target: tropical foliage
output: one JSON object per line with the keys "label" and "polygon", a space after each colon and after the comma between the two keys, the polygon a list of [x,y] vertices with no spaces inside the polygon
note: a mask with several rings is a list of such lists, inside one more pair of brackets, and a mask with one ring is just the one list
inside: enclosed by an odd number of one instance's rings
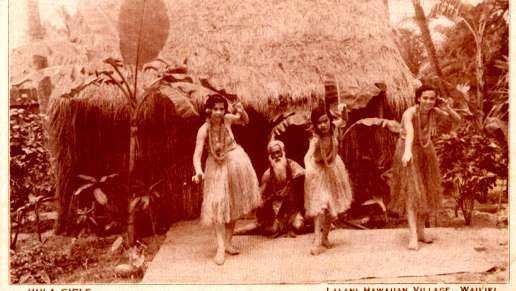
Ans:
{"label": "tropical foliage", "polygon": [[465,121],[452,133],[443,135],[436,142],[441,161],[442,172],[445,182],[452,183],[458,187],[458,205],[462,207],[467,225],[471,222],[471,211],[475,200],[484,202],[489,189],[493,187],[498,179],[507,179],[507,167],[508,153],[507,149],[508,95],[508,0],[486,0],[474,6],[458,0],[439,0],[427,17],[430,19],[445,16],[455,24],[449,27],[440,27],[438,31],[446,37],[437,47],[438,67],[419,48],[429,40],[409,30],[401,30],[399,34],[405,59],[411,70],[427,82],[436,82],[441,88],[442,92],[455,100],[454,105],[462,114]]}
{"label": "tropical foliage", "polygon": [[49,158],[49,153],[46,147],[46,135],[43,126],[45,115],[36,113],[29,109],[21,107],[9,109],[10,121],[10,173],[11,211],[13,211],[29,202],[29,195],[38,196],[48,196],[53,194],[53,178]]}
{"label": "tropical foliage", "polygon": [[504,149],[491,138],[475,130],[471,124],[460,128],[455,132],[448,134],[444,134],[436,143],[436,149],[440,158],[441,169],[445,183],[449,183],[457,186],[458,193],[454,193],[458,203],[458,207],[462,208],[466,224],[471,224],[471,211],[475,200],[486,203],[488,191],[494,187],[499,178],[506,179],[508,163],[507,154],[504,154]]}

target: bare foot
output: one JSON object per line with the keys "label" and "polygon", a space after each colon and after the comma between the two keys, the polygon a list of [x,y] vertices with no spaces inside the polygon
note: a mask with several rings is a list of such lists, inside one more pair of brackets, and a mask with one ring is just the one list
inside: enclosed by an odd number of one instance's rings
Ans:
{"label": "bare foot", "polygon": [[326,238],[327,239],[323,239],[322,243],[322,247],[323,246],[328,249],[334,248],[333,247],[334,245]]}
{"label": "bare foot", "polygon": [[427,236],[420,236],[419,238],[418,236],[418,241],[429,244],[433,242],[433,239],[431,237]]}
{"label": "bare foot", "polygon": [[310,253],[315,256],[321,254],[325,250],[322,245],[316,245],[311,248]]}
{"label": "bare foot", "polygon": [[223,265],[225,260],[224,250],[221,249],[217,249],[217,252],[214,258],[214,262],[218,265]]}
{"label": "bare foot", "polygon": [[417,251],[418,249],[418,241],[416,240],[411,240],[408,245],[408,249],[411,250],[413,250]]}
{"label": "bare foot", "polygon": [[240,252],[240,250],[232,245],[228,244],[225,248],[225,252],[231,255],[238,255]]}

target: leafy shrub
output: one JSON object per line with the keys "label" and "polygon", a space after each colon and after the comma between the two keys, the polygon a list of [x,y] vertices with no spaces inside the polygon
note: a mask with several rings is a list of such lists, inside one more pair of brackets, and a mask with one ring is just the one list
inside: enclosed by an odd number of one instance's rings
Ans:
{"label": "leafy shrub", "polygon": [[10,280],[12,284],[21,283],[50,283],[54,281],[56,277],[65,272],[65,268],[69,271],[80,266],[80,264],[74,261],[70,261],[64,254],[58,254],[49,250],[42,244],[38,244],[27,248],[22,249],[12,254],[10,262]]}
{"label": "leafy shrub", "polygon": [[482,132],[478,131],[471,125],[466,125],[449,134],[444,134],[436,143],[436,149],[440,159],[440,164],[441,170],[445,183],[454,183],[458,188],[459,200],[466,196],[471,197],[482,203],[487,200],[488,190],[495,186],[497,178],[503,178],[504,171],[507,171],[507,156],[497,143]]}
{"label": "leafy shrub", "polygon": [[51,195],[54,186],[48,151],[45,147],[46,134],[43,126],[45,115],[35,113],[23,108],[13,108],[9,110],[10,118],[10,179],[11,201],[11,211],[15,210],[26,203],[31,193],[37,196],[46,196]]}

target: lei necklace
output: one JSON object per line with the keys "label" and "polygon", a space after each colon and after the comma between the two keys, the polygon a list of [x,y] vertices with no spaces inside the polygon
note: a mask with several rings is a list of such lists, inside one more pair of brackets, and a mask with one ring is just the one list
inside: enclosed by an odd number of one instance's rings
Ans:
{"label": "lei necklace", "polygon": [[433,119],[431,117],[429,112],[428,116],[428,120],[425,126],[428,131],[427,130],[426,140],[423,140],[423,129],[421,123],[421,110],[422,109],[418,108],[418,122],[419,136],[418,141],[419,139],[419,144],[424,148],[428,147],[431,141],[431,137],[432,133],[434,133]]}
{"label": "lei necklace", "polygon": [[213,137],[213,130],[211,126],[211,122],[208,123],[209,146],[209,150],[212,155],[218,162],[222,162],[225,158],[225,144],[226,134],[225,129],[223,124],[220,125],[219,129],[216,133],[215,137]]}
{"label": "lei necklace", "polygon": [[319,142],[319,147],[320,155],[326,167],[328,167],[330,163],[333,159],[334,149],[334,141],[332,136],[330,136],[330,152],[328,155],[323,148],[322,140],[320,137]]}

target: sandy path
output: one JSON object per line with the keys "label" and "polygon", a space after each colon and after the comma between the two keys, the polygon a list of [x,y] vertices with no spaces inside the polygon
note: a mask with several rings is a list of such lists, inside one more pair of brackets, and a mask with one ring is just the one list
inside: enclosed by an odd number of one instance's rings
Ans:
{"label": "sandy path", "polygon": [[[211,259],[215,251],[213,232],[210,228],[200,227],[197,221],[186,221],[174,225],[169,231],[163,244],[148,268],[142,283],[234,283],[238,284],[255,283],[314,283],[318,282],[385,283],[482,283],[493,282],[504,283],[507,279],[508,259],[508,229],[486,228],[431,228],[428,233],[437,239],[433,244],[423,245],[418,252],[408,251],[406,247],[407,233],[406,229],[388,229],[366,230],[339,229],[332,231],[331,238],[336,246],[318,257],[310,256],[309,251],[312,235],[304,235],[293,238],[283,238],[271,239],[260,236],[235,236],[235,244],[243,250],[239,256],[226,256],[226,263],[222,266],[215,265]],[[498,270],[492,273],[487,270]]]}

